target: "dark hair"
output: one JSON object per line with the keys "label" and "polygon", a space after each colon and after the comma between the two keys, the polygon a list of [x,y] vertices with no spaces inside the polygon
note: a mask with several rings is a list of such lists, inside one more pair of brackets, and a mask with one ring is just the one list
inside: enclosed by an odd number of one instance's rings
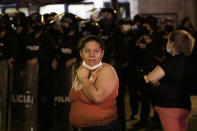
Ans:
{"label": "dark hair", "polygon": [[178,51],[180,53],[182,53],[186,55],[187,56],[191,55],[192,52],[194,47],[195,41],[194,37],[188,32],[184,30],[176,30],[172,32],[171,32],[169,36],[169,40],[170,42],[174,42],[174,46],[177,52]]}
{"label": "dark hair", "polygon": [[151,15],[149,15],[145,17],[142,23],[147,23],[151,28],[155,30],[157,28],[158,18],[155,17]]}
{"label": "dark hair", "polygon": [[183,25],[188,21],[190,23],[191,23],[189,17],[184,17],[181,21],[181,25]]}
{"label": "dark hair", "polygon": [[137,22],[138,22],[142,23],[144,19],[144,17],[138,14],[136,15],[135,15],[133,19],[134,23]]}
{"label": "dark hair", "polygon": [[104,42],[98,37],[94,35],[89,35],[84,37],[79,41],[78,48],[79,50],[83,50],[81,49],[84,48],[85,44],[90,41],[95,41],[100,44],[101,49],[104,50],[105,50]]}
{"label": "dark hair", "polygon": [[132,20],[129,18],[123,18],[119,20],[119,24],[121,25],[126,24],[133,25],[134,24]]}

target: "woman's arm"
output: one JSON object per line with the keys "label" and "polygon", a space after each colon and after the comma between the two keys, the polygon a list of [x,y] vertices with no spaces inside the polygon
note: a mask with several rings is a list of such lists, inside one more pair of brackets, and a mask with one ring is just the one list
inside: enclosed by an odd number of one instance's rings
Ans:
{"label": "woman's arm", "polygon": [[111,95],[118,83],[118,79],[117,75],[114,70],[106,66],[105,66],[98,72],[96,81],[94,82],[96,83],[91,82],[87,77],[82,77],[84,78],[80,79],[83,85],[83,90],[85,94],[88,98],[91,101],[96,103],[100,103],[104,101]]}
{"label": "woman's arm", "polygon": [[154,71],[152,71],[146,75],[144,75],[144,80],[145,78],[146,83],[150,83],[149,82],[155,86],[158,86],[159,84],[159,80],[165,76],[165,73],[163,69],[158,65],[159,66],[157,66],[152,70]]}

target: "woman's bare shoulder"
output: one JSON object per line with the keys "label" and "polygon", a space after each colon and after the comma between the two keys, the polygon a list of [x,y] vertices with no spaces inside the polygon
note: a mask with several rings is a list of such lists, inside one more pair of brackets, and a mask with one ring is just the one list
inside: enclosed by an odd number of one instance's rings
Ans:
{"label": "woman's bare shoulder", "polygon": [[113,75],[117,73],[116,72],[114,68],[114,67],[109,64],[105,63],[103,63],[103,66],[100,71],[101,74],[106,74],[111,75],[109,74]]}

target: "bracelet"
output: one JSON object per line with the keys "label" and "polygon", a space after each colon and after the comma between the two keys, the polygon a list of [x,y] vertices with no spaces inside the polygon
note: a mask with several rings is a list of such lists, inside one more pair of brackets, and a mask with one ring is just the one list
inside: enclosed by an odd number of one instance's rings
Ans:
{"label": "bracelet", "polygon": [[148,83],[150,82],[147,77],[147,75],[144,75],[145,82]]}

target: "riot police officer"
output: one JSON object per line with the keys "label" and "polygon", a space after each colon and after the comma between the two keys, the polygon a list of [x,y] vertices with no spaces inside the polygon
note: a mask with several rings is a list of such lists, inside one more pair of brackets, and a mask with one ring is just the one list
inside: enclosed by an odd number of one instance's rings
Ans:
{"label": "riot police officer", "polygon": [[55,78],[54,99],[54,119],[53,130],[66,130],[70,131],[71,130],[71,126],[69,123],[69,116],[71,104],[68,100],[68,96],[71,88],[72,86],[74,66],[75,64],[78,60],[78,53],[77,46],[78,42],[81,37],[81,33],[80,32],[79,33],[77,16],[73,14],[69,13],[64,13],[60,20],[60,24],[63,31],[58,40],[58,45],[56,58],[57,60],[57,68],[55,72]]}
{"label": "riot police officer", "polygon": [[13,15],[12,22],[13,26],[16,33],[18,44],[19,54],[17,62],[18,64],[16,65],[21,64],[23,64],[20,62],[24,62],[24,47],[25,49],[24,44],[25,44],[24,41],[25,36],[26,38],[27,30],[27,18],[23,12],[15,12],[14,17]]}
{"label": "riot police officer", "polygon": [[10,67],[13,67],[13,63],[16,59],[18,56],[18,48],[17,44],[16,35],[11,27],[11,22],[9,17],[8,14],[3,14],[5,15],[0,15],[0,39],[1,47],[0,45],[1,50],[0,57],[1,61],[2,59],[4,60],[8,60],[8,63]]}
{"label": "riot police officer", "polygon": [[58,54],[57,57],[58,63],[60,67],[62,66],[68,68],[70,68],[73,64],[79,60],[78,50],[77,49],[78,43],[82,36],[81,32],[79,32],[79,28],[77,16],[71,13],[65,13],[62,17],[60,21],[61,22],[61,26],[63,31],[59,38],[58,42],[59,48],[57,54]]}
{"label": "riot police officer", "polygon": [[11,22],[9,17],[8,14],[3,14],[5,15],[0,15],[0,78],[1,76],[0,83],[0,110],[1,118],[0,125],[0,130],[6,130],[7,126],[8,119],[8,106],[10,89],[8,85],[8,65],[11,70],[18,56],[18,49],[16,35],[12,29],[11,26]]}
{"label": "riot police officer", "polygon": [[30,21],[30,25],[32,29],[32,33],[28,34],[28,35],[25,39],[25,53],[28,68],[35,68],[39,63],[39,78],[38,99],[38,127],[40,131],[46,130],[44,131],[46,131],[50,129],[52,124],[52,117],[53,105],[52,107],[53,101],[53,72],[52,68],[55,68],[55,50],[53,41],[49,35],[48,33],[43,30],[43,24],[41,21],[41,16],[39,13],[35,13],[30,16],[29,15]]}
{"label": "riot police officer", "polygon": [[104,41],[106,49],[104,59],[102,59],[106,62],[110,63],[111,65],[115,65],[115,54],[118,48],[119,44],[121,40],[118,29],[117,24],[117,18],[116,11],[110,8],[103,8],[99,13],[98,17],[99,21],[98,22],[101,29],[101,33],[99,35],[100,38]]}

